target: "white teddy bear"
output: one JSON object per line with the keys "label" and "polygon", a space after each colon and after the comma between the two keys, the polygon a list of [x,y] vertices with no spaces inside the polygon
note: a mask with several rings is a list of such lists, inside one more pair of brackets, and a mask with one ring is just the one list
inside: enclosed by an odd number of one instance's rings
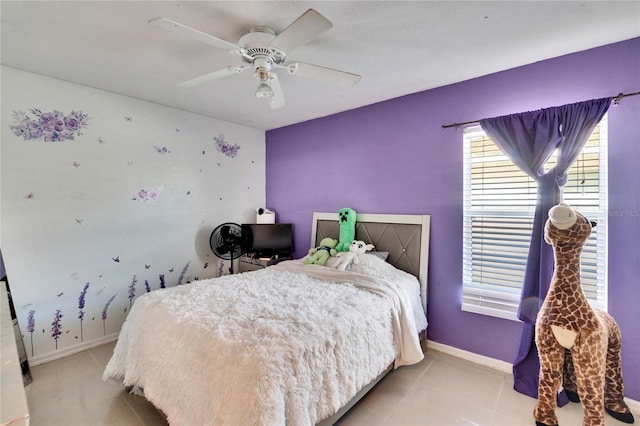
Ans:
{"label": "white teddy bear", "polygon": [[363,254],[367,251],[373,250],[375,247],[371,244],[367,244],[363,241],[354,240],[350,245],[348,252],[339,252],[335,258],[330,258],[331,262],[330,267],[340,270],[346,270],[353,264],[359,264],[359,256]]}

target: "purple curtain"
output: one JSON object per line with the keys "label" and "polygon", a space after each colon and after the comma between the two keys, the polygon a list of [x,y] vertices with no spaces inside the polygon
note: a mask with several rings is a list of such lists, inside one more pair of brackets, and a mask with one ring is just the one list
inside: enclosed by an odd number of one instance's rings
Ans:
{"label": "purple curtain", "polygon": [[[562,188],[566,183],[568,170],[578,157],[592,132],[609,108],[611,97],[517,114],[481,120],[480,124],[486,133],[516,165],[537,182],[537,197],[532,234],[518,313],[518,318],[524,322],[519,352],[513,366],[514,382],[514,389],[537,399],[539,368],[538,356],[534,341],[534,332],[536,316],[547,293],[554,269],[553,248],[544,242],[544,225],[550,208],[562,201]],[[557,165],[546,173],[543,166],[557,148],[558,158]],[[565,405],[568,401],[563,393],[559,398],[558,405]]]}

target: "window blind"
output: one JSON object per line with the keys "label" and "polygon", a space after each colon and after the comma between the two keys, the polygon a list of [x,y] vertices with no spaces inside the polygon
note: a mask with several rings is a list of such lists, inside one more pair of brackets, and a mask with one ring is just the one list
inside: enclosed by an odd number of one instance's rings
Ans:
{"label": "window blind", "polygon": [[[537,183],[510,161],[480,127],[465,128],[464,137],[463,285],[462,300],[462,310],[508,319],[515,320],[518,307],[531,235],[537,192]],[[593,132],[583,151],[568,173],[568,180],[563,189],[564,200],[597,224],[583,249],[581,271],[582,285],[586,296],[593,305],[606,309],[607,293],[606,249],[607,221],[607,123],[606,115]],[[557,157],[555,152],[545,165],[546,172],[556,164]]]}

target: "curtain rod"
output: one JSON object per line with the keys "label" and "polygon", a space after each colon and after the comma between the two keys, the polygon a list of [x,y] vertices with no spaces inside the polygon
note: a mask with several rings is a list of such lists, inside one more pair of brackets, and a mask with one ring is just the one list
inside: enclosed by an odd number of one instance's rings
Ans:
{"label": "curtain rod", "polygon": [[[620,93],[614,97],[612,97],[613,106],[617,106],[623,98],[627,97],[632,96],[640,95],[640,91],[638,92],[629,93],[623,94],[625,93]],[[443,130],[453,127],[457,128],[463,126],[471,124],[478,124],[482,119],[458,123],[454,123],[445,125],[441,125]]]}

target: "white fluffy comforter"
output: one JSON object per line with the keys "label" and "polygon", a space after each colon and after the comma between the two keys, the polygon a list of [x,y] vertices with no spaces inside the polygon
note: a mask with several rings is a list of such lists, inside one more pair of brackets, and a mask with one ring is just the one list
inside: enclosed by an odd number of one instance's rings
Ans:
{"label": "white fluffy comforter", "polygon": [[165,413],[171,425],[312,425],[334,413],[395,360],[396,366],[419,362],[423,357],[417,337],[418,331],[426,328],[426,319],[420,307],[419,284],[415,278],[372,256],[348,273],[292,260],[258,271],[196,282],[192,284],[147,293],[136,301],[122,329],[113,355],[104,372],[104,380],[116,380],[143,388],[145,397]]}

